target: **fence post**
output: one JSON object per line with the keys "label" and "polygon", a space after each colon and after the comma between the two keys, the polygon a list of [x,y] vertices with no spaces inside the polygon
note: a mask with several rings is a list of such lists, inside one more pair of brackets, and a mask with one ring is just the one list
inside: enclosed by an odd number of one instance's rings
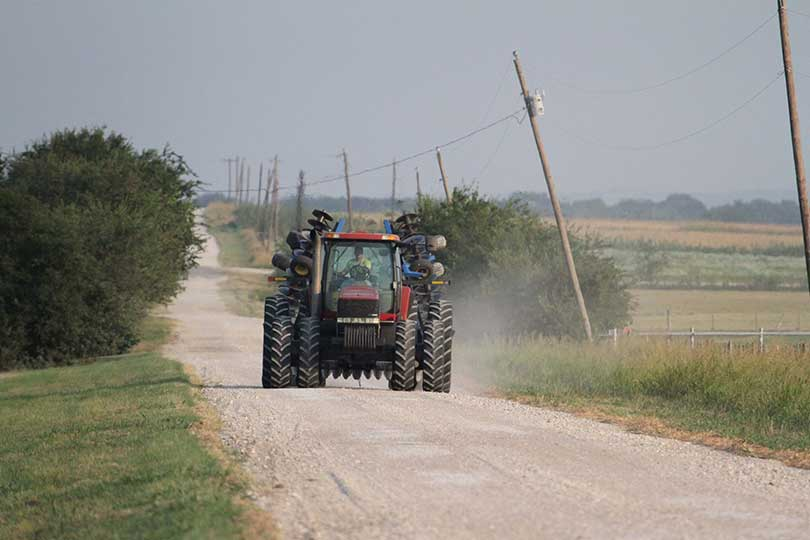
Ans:
{"label": "fence post", "polygon": [[695,328],[691,326],[690,331],[690,348],[693,349],[695,348]]}
{"label": "fence post", "polygon": [[618,330],[619,329],[615,328],[612,330],[613,344],[613,345],[615,349],[618,345]]}
{"label": "fence post", "polygon": [[733,345],[732,340],[729,339],[727,345],[727,351],[730,356],[733,352]]}
{"label": "fence post", "polygon": [[764,328],[760,328],[759,337],[759,352],[764,354],[765,350],[764,333]]}

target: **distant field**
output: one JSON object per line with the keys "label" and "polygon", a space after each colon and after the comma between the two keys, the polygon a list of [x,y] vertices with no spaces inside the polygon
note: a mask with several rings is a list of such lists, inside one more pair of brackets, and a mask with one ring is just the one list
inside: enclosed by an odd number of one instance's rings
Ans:
{"label": "distant field", "polygon": [[691,221],[652,221],[632,220],[572,219],[572,224],[590,232],[596,233],[607,239],[616,239],[633,241],[644,240],[660,243],[671,243],[695,247],[736,247],[745,249],[770,247],[775,245],[788,246],[801,246],[802,240],[801,227],[789,225],[757,224]]}
{"label": "distant field", "polygon": [[752,330],[762,328],[774,330],[800,330],[810,331],[810,298],[807,292],[769,291],[717,291],[695,290],[654,290],[636,289],[631,291],[638,304],[634,313],[633,329],[638,330],[666,330],[666,311],[671,309],[672,330],[688,330],[691,326],[698,330]]}

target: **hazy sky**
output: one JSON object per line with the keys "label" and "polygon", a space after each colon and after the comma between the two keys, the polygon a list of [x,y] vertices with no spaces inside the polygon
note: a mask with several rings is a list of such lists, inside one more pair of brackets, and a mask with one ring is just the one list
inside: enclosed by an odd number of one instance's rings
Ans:
{"label": "hazy sky", "polygon": [[[655,145],[707,126],[756,94],[782,70],[776,18],[730,53],[696,74],[658,88],[635,94],[592,95],[570,88],[612,92],[650,85],[686,72],[718,55],[776,12],[776,1],[675,1],[390,2],[382,1],[342,2],[66,1],[0,0],[0,148],[7,151],[54,130],[69,126],[104,125],[129,136],[138,147],[160,147],[168,141],[204,179],[221,188],[228,183],[223,157],[239,154],[253,163],[253,184],[259,162],[280,155],[282,184],[291,185],[300,168],[314,181],[343,171],[336,154],[345,146],[353,171],[370,167],[441,144],[518,109],[521,105],[510,54],[518,48],[530,86],[546,90],[546,113],[541,126],[554,175],[562,195],[691,192],[725,194],[759,190],[795,192],[784,83],[780,79],[738,114],[698,136],[658,149],[632,150],[605,147]],[[528,124],[509,121],[442,152],[451,183],[476,181],[484,192],[500,194],[544,187]],[[810,135],[810,17],[791,13],[791,34],[797,78],[805,147]],[[441,193],[433,154],[398,166],[401,194],[414,193],[414,167],[419,166],[426,192]],[[391,170],[355,177],[352,188],[357,195],[390,195]],[[810,14],[810,0],[788,0],[789,8]],[[321,193],[343,194],[341,181],[316,188]]]}

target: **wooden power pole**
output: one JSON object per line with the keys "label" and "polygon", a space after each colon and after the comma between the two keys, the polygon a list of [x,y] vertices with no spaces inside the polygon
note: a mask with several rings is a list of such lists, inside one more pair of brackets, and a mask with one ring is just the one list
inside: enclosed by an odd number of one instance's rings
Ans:
{"label": "wooden power pole", "polygon": [[258,178],[258,182],[257,195],[256,201],[257,207],[260,207],[261,203],[262,179],[263,181],[263,162],[260,162],[260,166]]}
{"label": "wooden power pole", "polygon": [[443,185],[446,197],[447,204],[452,204],[452,195],[449,189],[447,177],[445,171],[443,164],[441,153],[439,148],[437,146],[436,151],[437,159]]}
{"label": "wooden power pole", "polygon": [[416,169],[415,167],[416,182],[416,186],[417,200],[421,198],[422,195],[421,190],[420,178],[418,166]]}
{"label": "wooden power pole", "polygon": [[250,204],[250,191],[251,169],[251,165],[248,165],[247,170],[247,179],[244,200],[246,204]]}
{"label": "wooden power pole", "polygon": [[801,139],[801,133],[795,88],[791,49],[785,0],[777,0],[780,28],[784,70],[786,86],[793,152],[794,164],[803,234],[806,268],[808,279],[808,290],[810,290],[810,209],[808,205],[805,170]]}
{"label": "wooden power pole", "polygon": [[228,183],[227,200],[231,200],[232,184],[232,165],[236,160],[233,158],[226,158],[222,160],[227,163],[228,169]]}
{"label": "wooden power pole", "polygon": [[348,224],[348,231],[354,231],[353,224],[352,201],[349,174],[348,161],[347,154],[344,147],[342,153],[344,168],[344,175],[345,181],[347,202]]}
{"label": "wooden power pole", "polygon": [[272,178],[272,174],[268,168],[263,204],[259,210],[259,214],[261,217],[259,230],[261,239],[263,240],[266,246],[269,246],[268,238],[269,234],[269,200]]}
{"label": "wooden power pole", "polygon": [[298,178],[297,193],[296,219],[297,227],[301,230],[304,226],[304,208],[305,184],[304,180],[305,174],[303,170],[300,170]]}
{"label": "wooden power pole", "polygon": [[236,179],[236,202],[237,206],[242,204],[242,186],[245,180],[245,158],[241,158],[239,164],[239,174]]}
{"label": "wooden power pole", "polygon": [[518,79],[527,110],[547,186],[549,196],[560,235],[563,253],[581,315],[584,329],[588,340],[592,341],[592,331],[587,310],[581,290],[574,262],[568,237],[565,222],[557,196],[555,187],[539,130],[536,111],[525,80],[516,50],[513,54],[513,59]]}
{"label": "wooden power pole", "polygon": [[273,185],[271,199],[271,204],[269,230],[270,230],[268,242],[268,247],[271,238],[274,242],[278,235],[278,222],[279,190],[278,163],[278,157],[277,154],[274,158],[274,162],[272,174],[273,180]]}
{"label": "wooden power pole", "polygon": [[391,204],[391,208],[392,216],[395,216],[396,212],[396,190],[397,174],[396,167],[397,163],[395,157],[392,162],[392,187]]}

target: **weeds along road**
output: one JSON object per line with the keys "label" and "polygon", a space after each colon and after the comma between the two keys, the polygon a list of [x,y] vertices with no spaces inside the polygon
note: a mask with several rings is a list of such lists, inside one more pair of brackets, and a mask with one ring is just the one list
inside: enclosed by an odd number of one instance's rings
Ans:
{"label": "weeds along road", "polygon": [[330,379],[324,389],[265,390],[260,387],[262,321],[228,314],[218,294],[218,283],[224,278],[217,263],[217,245],[210,239],[200,267],[191,274],[186,290],[170,309],[178,322],[178,339],[167,348],[167,354],[193,366],[205,381],[204,395],[217,407],[223,420],[223,440],[242,456],[253,483],[251,492],[260,506],[271,512],[285,538],[672,538],[807,537],[810,526],[810,471],[792,469],[773,461],[741,457],[677,441],[627,433],[618,428],[543,409],[477,396],[457,388],[450,394],[388,392],[382,385]]}

